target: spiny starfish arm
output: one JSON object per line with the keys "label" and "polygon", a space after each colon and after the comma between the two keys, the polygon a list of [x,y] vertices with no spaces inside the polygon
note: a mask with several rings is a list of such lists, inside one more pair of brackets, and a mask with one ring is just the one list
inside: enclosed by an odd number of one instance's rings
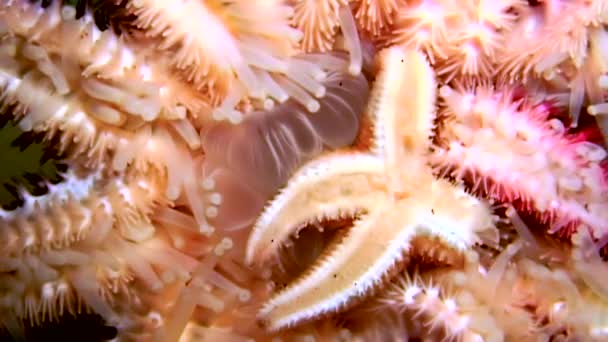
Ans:
{"label": "spiny starfish arm", "polygon": [[322,315],[339,311],[349,305],[353,299],[360,298],[370,293],[387,278],[409,248],[411,240],[417,236],[427,236],[437,238],[449,248],[459,251],[463,251],[471,247],[477,240],[477,232],[494,227],[490,211],[483,204],[446,181],[439,181],[421,185],[430,196],[412,197],[399,201],[393,205],[391,201],[377,201],[378,206],[369,208],[369,214],[362,216],[341,240],[329,248],[327,254],[306,273],[286,289],[268,301],[261,310],[259,314],[271,330],[282,329]]}
{"label": "spiny starfish arm", "polygon": [[[378,58],[380,71],[375,82],[368,107],[368,112],[371,117],[373,127],[374,151],[385,158],[388,173],[395,175],[399,167],[398,162],[407,152],[424,153],[428,148],[434,124],[435,114],[436,83],[433,71],[423,54],[414,50],[406,50],[399,47],[393,47],[381,51]],[[398,180],[390,182],[399,189]]]}
{"label": "spiny starfish arm", "polygon": [[467,193],[462,187],[452,184],[448,180],[438,179],[425,184],[421,182],[417,187],[419,191],[408,201],[399,204],[401,206],[406,205],[417,212],[418,222],[421,226],[420,234],[437,237],[445,244],[456,250],[464,251],[480,240],[480,233],[495,229],[495,218],[488,204]]}
{"label": "spiny starfish arm", "polygon": [[246,251],[246,260],[249,264],[266,260],[290,235],[307,223],[328,217],[338,217],[342,215],[352,216],[357,210],[366,209],[376,201],[382,192],[374,178],[383,176],[383,165],[381,159],[373,155],[361,153],[351,153],[349,154],[331,154],[311,162],[300,169],[292,178],[288,184],[266,207],[256,222],[250,235]]}
{"label": "spiny starfish arm", "polygon": [[368,293],[381,282],[402,258],[414,231],[412,225],[416,212],[408,210],[407,215],[411,215],[411,223],[401,230],[394,221],[391,212],[386,210],[373,210],[367,215],[362,216],[346,234],[330,248],[328,253],[314,266],[297,281],[268,301],[260,311],[259,316],[271,331],[295,325],[302,321],[311,319],[323,314],[335,312],[347,306],[352,300]]}

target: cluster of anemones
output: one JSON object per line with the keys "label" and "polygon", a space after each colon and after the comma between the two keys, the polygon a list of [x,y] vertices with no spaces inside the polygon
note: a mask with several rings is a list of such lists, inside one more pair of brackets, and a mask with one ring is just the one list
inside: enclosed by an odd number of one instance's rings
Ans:
{"label": "cluster of anemones", "polygon": [[[205,1],[117,0],[46,1],[6,0],[0,4],[0,98],[4,115],[15,121],[21,131],[45,137],[65,166],[53,177],[31,176],[48,191],[34,194],[18,181],[7,186],[18,201],[0,210],[0,323],[14,336],[22,336],[26,327],[55,321],[66,315],[92,311],[117,328],[121,340],[217,340],[278,337],[347,340],[355,338],[400,338],[426,332],[423,326],[430,326],[431,336],[498,339],[529,336],[602,336],[604,322],[583,311],[590,304],[594,313],[604,314],[608,294],[600,252],[608,242],[608,183],[601,137],[608,138],[605,109],[607,1],[495,1],[297,0]],[[346,322],[316,322],[271,335],[254,323],[256,311],[274,287],[291,280],[324,246],[329,237],[320,233],[303,234],[276,267],[258,275],[242,264],[249,227],[266,202],[301,163],[327,149],[336,149],[366,140],[365,106],[376,70],[372,62],[376,50],[395,45],[424,52],[440,81],[437,123],[437,130],[427,162],[441,175],[463,183],[475,194],[505,207],[505,226],[482,251],[468,251],[465,263],[437,276],[415,269],[370,303],[383,313],[369,323],[360,309],[343,316]],[[443,265],[442,253],[420,245],[421,265]],[[573,131],[590,113],[596,117],[601,134]],[[404,323],[406,317],[426,318]]]}

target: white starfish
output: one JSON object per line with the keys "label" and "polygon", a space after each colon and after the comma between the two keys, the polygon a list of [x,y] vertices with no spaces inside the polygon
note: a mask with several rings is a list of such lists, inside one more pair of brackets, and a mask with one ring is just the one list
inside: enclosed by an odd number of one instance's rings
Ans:
{"label": "white starfish", "polygon": [[319,259],[306,273],[274,296],[260,309],[259,316],[272,331],[343,309],[355,299],[367,295],[390,276],[398,263],[406,256],[413,238],[424,235],[439,239],[450,248],[466,250],[477,240],[477,232],[493,227],[493,218],[488,206],[447,181],[435,179],[425,160],[433,127],[436,91],[433,71],[422,54],[394,47],[381,52],[378,57],[380,72],[375,82],[368,109],[372,121],[373,141],[369,151],[341,151],[322,156],[303,166],[290,180],[287,185],[268,205],[258,219],[249,238],[246,253],[247,262],[251,264],[265,262],[292,233],[312,222],[345,216],[356,217],[355,223]]}

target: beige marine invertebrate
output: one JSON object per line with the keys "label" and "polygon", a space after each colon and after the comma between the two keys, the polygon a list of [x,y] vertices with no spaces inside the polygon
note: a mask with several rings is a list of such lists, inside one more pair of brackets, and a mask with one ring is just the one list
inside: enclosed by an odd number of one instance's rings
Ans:
{"label": "beige marine invertebrate", "polygon": [[[374,136],[372,151],[336,153],[317,158],[303,166],[264,210],[254,227],[248,242],[246,260],[251,263],[259,263],[268,259],[288,236],[304,224],[325,217],[358,216],[352,228],[340,237],[312,268],[289,286],[271,298],[261,309],[260,317],[266,320],[272,330],[288,327],[324,314],[341,310],[354,299],[368,293],[382,282],[408,251],[413,238],[420,235],[436,237],[450,248],[466,251],[477,239],[478,232],[493,227],[491,214],[485,206],[448,182],[434,179],[425,165],[418,164],[422,148],[432,126],[434,91],[433,74],[423,56],[414,52],[403,52],[398,47],[380,53],[381,69],[370,103]],[[400,98],[401,90],[406,86],[415,85],[416,98]],[[406,163],[412,172],[407,174],[397,171]],[[401,112],[402,108],[409,108],[410,113]]]}

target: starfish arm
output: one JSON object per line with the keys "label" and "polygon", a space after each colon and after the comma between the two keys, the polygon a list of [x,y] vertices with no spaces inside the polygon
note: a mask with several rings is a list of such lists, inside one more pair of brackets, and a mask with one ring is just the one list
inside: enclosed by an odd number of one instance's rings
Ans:
{"label": "starfish arm", "polygon": [[249,238],[246,250],[246,261],[250,264],[267,260],[290,235],[306,224],[328,218],[335,218],[347,215],[351,217],[358,212],[365,211],[383,195],[383,189],[378,187],[380,183],[375,178],[383,176],[383,163],[381,159],[373,155],[365,153],[355,153],[341,154],[335,153],[315,160],[305,165],[293,176],[288,184],[265,208],[255,223]]}
{"label": "starfish arm", "polygon": [[374,289],[389,277],[410,247],[410,243],[414,237],[426,236],[439,239],[447,248],[461,252],[470,248],[478,239],[477,234],[481,231],[494,228],[493,217],[488,207],[456,186],[446,181],[440,180],[427,184],[421,184],[422,191],[429,193],[426,197],[409,197],[394,204],[388,200],[380,200],[375,207],[370,208],[369,214],[362,216],[338,243],[328,248],[329,252],[309,271],[266,303],[259,314],[271,330],[275,330],[294,325],[321,315],[338,311],[344,308],[356,298],[372,293]]}
{"label": "starfish arm", "polygon": [[396,211],[413,210],[417,213],[417,235],[425,235],[436,238],[448,247],[458,251],[465,251],[481,239],[480,237],[495,230],[495,217],[489,205],[485,202],[479,200],[465,191],[461,186],[453,184],[446,180],[440,179],[433,179],[426,183],[420,181],[417,186],[419,190],[415,196],[399,202]]}
{"label": "starfish arm", "polygon": [[284,290],[269,300],[259,312],[259,317],[270,330],[276,330],[295,325],[301,322],[316,318],[323,314],[332,313],[345,308],[352,300],[368,294],[387,278],[404,256],[414,232],[415,211],[408,210],[400,215],[411,215],[411,224],[402,228],[394,224],[391,211],[381,209],[384,202],[380,201],[367,215],[362,215],[349,230],[336,241],[310,270]]}
{"label": "starfish arm", "polygon": [[[400,167],[399,163],[408,153],[423,154],[428,150],[434,125],[435,115],[436,83],[433,70],[422,53],[412,50],[405,50],[400,47],[393,47],[381,51],[378,58],[380,70],[376,80],[367,110],[372,120],[374,145],[372,147],[373,152],[383,157],[385,161],[389,175],[397,175],[396,170]],[[401,189],[399,179],[389,176],[389,181],[397,190]]]}

